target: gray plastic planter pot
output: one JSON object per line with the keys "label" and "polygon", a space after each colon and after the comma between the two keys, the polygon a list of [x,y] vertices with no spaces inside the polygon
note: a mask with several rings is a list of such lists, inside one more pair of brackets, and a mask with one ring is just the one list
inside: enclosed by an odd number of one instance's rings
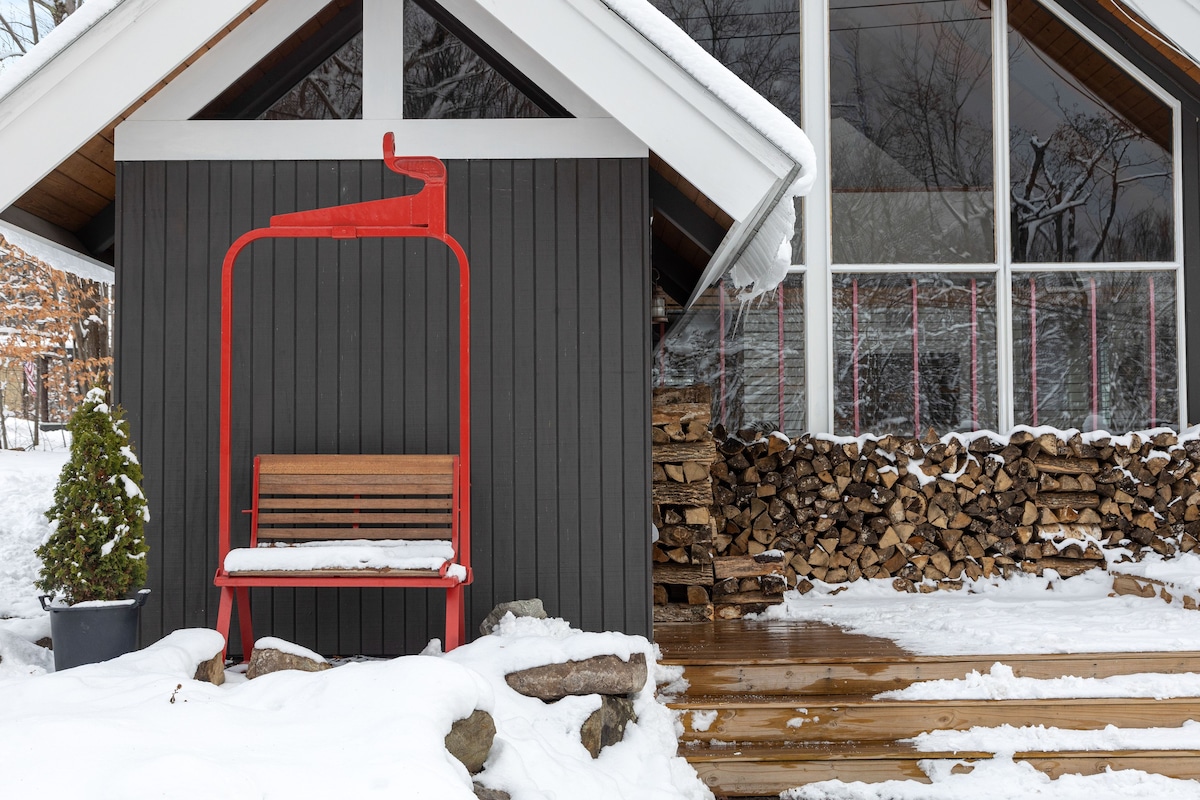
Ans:
{"label": "gray plastic planter pot", "polygon": [[140,610],[148,598],[151,589],[141,589],[134,600],[122,603],[95,605],[53,606],[49,595],[39,597],[44,609],[50,613],[55,671],[60,671],[81,665],[106,661],[137,649]]}

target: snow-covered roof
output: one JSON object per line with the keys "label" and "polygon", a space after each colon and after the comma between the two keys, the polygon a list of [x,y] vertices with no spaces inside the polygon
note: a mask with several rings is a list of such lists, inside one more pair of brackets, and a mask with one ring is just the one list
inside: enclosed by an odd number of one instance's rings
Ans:
{"label": "snow-covered roof", "polygon": [[26,55],[7,61],[0,69],[0,102],[71,44],[124,0],[89,0],[43,38]]}
{"label": "snow-covered roof", "polygon": [[1195,63],[1200,64],[1200,3],[1195,0],[1123,0],[1124,4],[1153,27],[1149,30],[1138,20],[1127,15],[1124,21],[1143,34],[1166,44]]}

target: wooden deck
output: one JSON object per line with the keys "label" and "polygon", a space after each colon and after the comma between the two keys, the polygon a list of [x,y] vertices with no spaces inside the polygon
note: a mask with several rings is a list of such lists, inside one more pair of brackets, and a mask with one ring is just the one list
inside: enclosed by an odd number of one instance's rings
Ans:
{"label": "wooden deck", "polygon": [[[991,756],[987,753],[920,753],[901,740],[935,729],[963,730],[974,726],[1043,725],[1077,729],[1100,729],[1111,723],[1123,728],[1174,727],[1200,716],[1200,697],[1163,700],[1128,698],[1101,699],[896,701],[872,699],[876,694],[925,680],[961,678],[973,671],[986,672],[998,661],[1010,666],[1018,676],[1044,678],[1068,676],[1101,677],[1148,672],[1200,672],[1200,652],[950,656],[916,655],[887,640],[849,633],[827,624],[804,622],[754,622],[739,620],[702,624],[676,623],[655,625],[655,637],[662,650],[662,663],[683,666],[688,692],[669,703],[680,715],[684,730],[680,750],[718,797],[775,795],[786,788],[833,778],[851,781],[926,780],[917,760],[944,758],[971,761]],[[1116,769],[1138,769],[1180,778],[1200,778],[1200,751],[1032,752],[1017,756],[1053,776]]]}

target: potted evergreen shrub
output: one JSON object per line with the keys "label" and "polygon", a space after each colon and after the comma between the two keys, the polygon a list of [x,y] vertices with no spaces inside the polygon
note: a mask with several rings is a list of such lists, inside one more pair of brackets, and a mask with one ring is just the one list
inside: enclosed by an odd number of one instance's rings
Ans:
{"label": "potted evergreen shrub", "polygon": [[46,594],[39,599],[50,615],[56,670],[106,660],[136,649],[139,611],[150,591],[144,588],[133,597],[128,596],[147,579],[147,547],[142,528],[149,519],[148,503],[141,489],[142,470],[129,444],[128,426],[120,409],[110,409],[104,389],[92,388],[67,425],[73,437],[69,457],[56,486],[53,506],[46,514],[54,530],[36,552],[43,563],[37,587]]}

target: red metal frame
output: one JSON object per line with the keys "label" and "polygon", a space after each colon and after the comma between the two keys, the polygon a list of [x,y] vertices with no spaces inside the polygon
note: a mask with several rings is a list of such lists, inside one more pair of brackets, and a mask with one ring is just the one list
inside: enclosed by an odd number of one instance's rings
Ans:
{"label": "red metal frame", "polygon": [[[213,583],[222,587],[217,626],[227,635],[235,594],[246,658],[254,645],[250,620],[248,588],[254,586],[347,586],[345,578],[233,577],[224,572],[224,558],[231,548],[231,449],[233,277],[235,262],[243,249],[256,240],[272,238],[317,238],[336,239],[418,237],[434,239],[447,245],[458,260],[459,276],[459,447],[455,477],[456,494],[460,499],[457,517],[459,535],[454,549],[460,563],[468,572],[463,582],[443,574],[436,578],[403,578],[369,575],[354,579],[354,586],[375,587],[386,586],[445,587],[447,591],[446,650],[465,642],[463,587],[473,579],[470,563],[470,318],[469,262],[461,245],[446,232],[446,172],[444,164],[434,157],[396,157],[393,132],[383,136],[384,161],[389,170],[424,181],[424,186],[417,194],[272,216],[268,227],[252,230],[239,237],[226,252],[222,268],[219,466],[219,544],[221,560]],[[256,463],[254,482],[256,504],[258,472]],[[251,510],[256,530],[257,507]]]}

